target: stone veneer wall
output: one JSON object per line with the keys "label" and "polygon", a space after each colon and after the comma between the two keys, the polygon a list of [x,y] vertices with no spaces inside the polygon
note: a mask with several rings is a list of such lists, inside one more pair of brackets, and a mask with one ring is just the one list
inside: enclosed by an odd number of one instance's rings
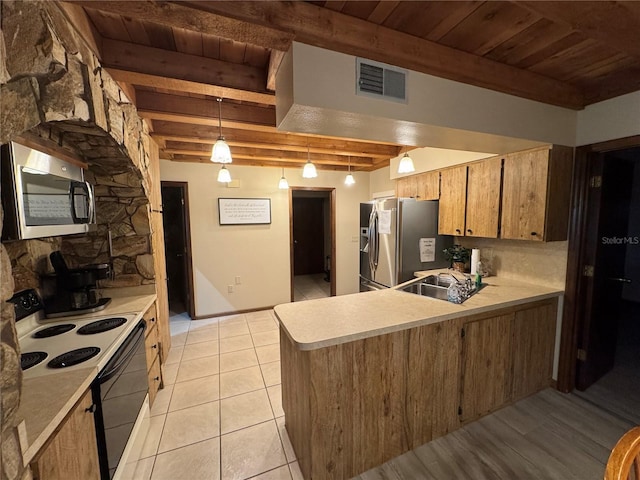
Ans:
{"label": "stone veneer wall", "polygon": [[[0,5],[0,142],[4,143],[26,133],[44,139],[88,163],[87,179],[95,185],[98,229],[90,234],[11,242],[0,244],[0,290],[1,312],[0,375],[2,434],[1,480],[31,478],[29,467],[23,466],[16,427],[22,419],[17,417],[22,378],[12,305],[6,302],[16,291],[39,286],[39,274],[52,270],[47,257],[51,251],[61,249],[70,266],[112,261],[116,275],[114,280],[103,281],[102,288],[154,284],[153,254],[151,241],[148,173],[150,140],[147,128],[128,99],[106,71],[102,70],[99,60],[72,28],[56,3],[45,1],[2,1]],[[113,238],[113,258],[109,257],[107,236],[109,230]]]}

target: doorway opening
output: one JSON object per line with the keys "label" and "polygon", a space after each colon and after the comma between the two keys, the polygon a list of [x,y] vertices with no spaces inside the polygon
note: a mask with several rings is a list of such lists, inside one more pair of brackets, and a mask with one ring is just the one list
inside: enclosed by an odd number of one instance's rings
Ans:
{"label": "doorway opening", "polygon": [[191,245],[190,224],[189,219],[188,184],[184,182],[161,181],[161,187],[163,214],[168,297],[170,315],[187,314],[192,320],[195,316],[195,312]]}
{"label": "doorway opening", "polygon": [[335,188],[290,187],[290,254],[291,276],[291,301],[299,301],[336,295],[335,220]]}
{"label": "doorway opening", "polygon": [[570,252],[565,313],[563,324],[563,342],[559,375],[559,388],[565,392],[577,388],[576,394],[601,407],[636,423],[640,423],[640,342],[640,143],[638,138],[631,145],[582,148],[577,151],[576,185],[569,248]]}

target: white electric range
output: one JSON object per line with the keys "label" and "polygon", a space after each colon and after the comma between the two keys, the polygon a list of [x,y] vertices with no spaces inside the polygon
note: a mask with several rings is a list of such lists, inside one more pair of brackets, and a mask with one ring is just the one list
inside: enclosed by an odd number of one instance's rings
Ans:
{"label": "white electric range", "polygon": [[29,292],[21,301],[22,306],[27,306],[26,313],[30,310],[34,311],[15,323],[22,357],[23,378],[32,378],[81,368],[94,367],[102,370],[135,326],[136,312],[114,315],[106,315],[100,312],[49,319],[45,318],[39,298]]}
{"label": "white electric range", "polygon": [[11,301],[16,305],[17,318],[25,317],[16,322],[24,380],[71,370],[95,367],[98,373],[91,386],[101,480],[130,478],[130,470],[134,469],[149,427],[148,387],[144,335],[146,326],[139,311],[109,316],[99,312],[52,319],[45,318],[40,299],[33,290],[16,295]]}

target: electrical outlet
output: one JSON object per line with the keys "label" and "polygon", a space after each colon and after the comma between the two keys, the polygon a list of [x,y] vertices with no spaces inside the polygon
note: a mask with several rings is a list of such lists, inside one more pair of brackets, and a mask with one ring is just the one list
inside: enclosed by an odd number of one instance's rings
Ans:
{"label": "electrical outlet", "polygon": [[234,286],[232,285],[228,285],[228,293],[233,293],[234,291]]}
{"label": "electrical outlet", "polygon": [[241,278],[240,276],[236,276],[235,279],[235,283],[236,285],[240,285],[241,283]]}

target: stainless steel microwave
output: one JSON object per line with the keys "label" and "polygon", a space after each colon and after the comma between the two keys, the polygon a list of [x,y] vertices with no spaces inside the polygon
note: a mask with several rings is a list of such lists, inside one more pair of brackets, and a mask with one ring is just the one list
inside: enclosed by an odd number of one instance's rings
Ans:
{"label": "stainless steel microwave", "polygon": [[95,226],[95,205],[92,185],[84,181],[84,173],[82,168],[53,156],[14,142],[2,145],[0,156],[1,178],[1,193],[4,216],[2,235],[2,241],[48,237],[73,234],[86,233]]}

